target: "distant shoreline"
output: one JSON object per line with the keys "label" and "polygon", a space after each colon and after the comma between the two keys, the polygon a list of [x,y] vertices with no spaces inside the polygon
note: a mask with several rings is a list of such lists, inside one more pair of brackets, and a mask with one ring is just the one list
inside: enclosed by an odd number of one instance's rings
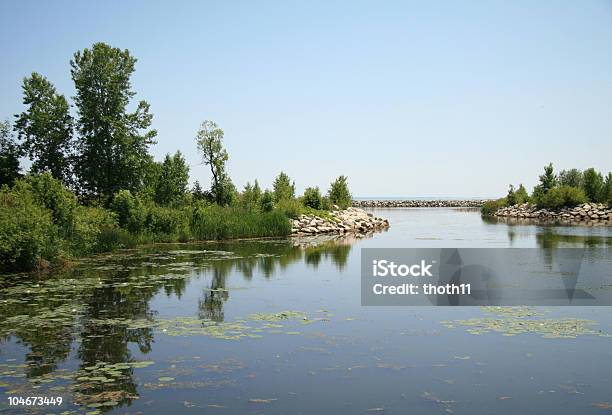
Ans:
{"label": "distant shoreline", "polygon": [[468,208],[480,208],[489,199],[363,199],[355,198],[352,203],[352,207],[369,208],[428,208],[445,207]]}

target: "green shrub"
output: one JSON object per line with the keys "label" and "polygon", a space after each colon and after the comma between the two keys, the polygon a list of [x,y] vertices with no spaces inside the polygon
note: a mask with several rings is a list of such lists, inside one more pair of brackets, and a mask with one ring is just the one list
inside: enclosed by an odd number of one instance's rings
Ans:
{"label": "green shrub", "polygon": [[283,213],[286,217],[295,219],[301,214],[302,214],[304,209],[302,205],[298,200],[292,199],[287,199],[277,202],[275,207],[277,211]]}
{"label": "green shrub", "polygon": [[345,209],[351,206],[352,202],[352,197],[349,190],[348,185],[348,181],[347,177],[342,175],[337,178],[331,185],[328,195],[330,203],[333,204],[338,205],[340,208]]}
{"label": "green shrub", "polygon": [[132,233],[139,233],[144,230],[147,217],[147,210],[142,201],[128,190],[121,190],[116,193],[111,204],[111,210],[117,215],[118,225]]}
{"label": "green shrub", "polygon": [[256,237],[286,236],[290,233],[291,225],[288,218],[282,213],[278,211],[268,212],[250,212],[240,208],[222,207],[216,205],[206,206],[199,205],[195,208],[192,218],[191,229],[193,236],[200,240],[211,240]]}
{"label": "green shrub", "polygon": [[83,255],[102,252],[111,251],[120,247],[122,242],[126,239],[125,235],[126,231],[118,228],[116,216],[111,212],[105,209],[97,207],[89,207],[79,206],[76,211],[73,232],[69,240],[70,251],[72,254]]}
{"label": "green shrub", "polygon": [[304,194],[302,200],[304,206],[319,210],[322,206],[322,201],[320,191],[318,187],[310,187],[305,189]]}
{"label": "green shrub", "polygon": [[517,204],[521,204],[530,202],[530,199],[528,194],[523,184],[520,184],[518,189],[514,192],[515,203]]}
{"label": "green shrub", "polygon": [[274,202],[278,203],[279,201],[293,199],[295,195],[295,184],[291,182],[291,181],[288,175],[281,171],[279,175],[275,179],[273,183],[273,194]]}
{"label": "green shrub", "polygon": [[37,203],[31,191],[21,188],[11,190],[6,187],[0,191],[0,269],[4,272],[31,270],[35,268],[40,259],[51,260],[55,259],[59,254],[58,237],[58,227],[53,224],[52,212],[44,207]]}
{"label": "green shrub", "polygon": [[481,208],[481,214],[484,216],[491,216],[499,209],[503,207],[508,206],[508,203],[506,198],[500,198],[500,199],[488,201],[484,202],[483,206]]}
{"label": "green shrub", "polygon": [[583,172],[583,190],[590,202],[598,202],[602,201],[602,190],[604,186],[604,181],[602,175],[592,168],[589,168]]}
{"label": "green shrub", "polygon": [[40,205],[50,210],[52,215],[52,220],[59,228],[61,233],[64,235],[70,234],[74,225],[75,215],[75,211],[78,205],[76,196],[69,190],[58,180],[52,177],[50,173],[28,175],[24,180],[20,180],[14,185],[18,190],[31,191],[35,201]]}
{"label": "green shrub", "polygon": [[259,202],[260,206],[260,210],[263,212],[271,212],[274,208],[274,204],[273,197],[272,193],[268,190],[266,190],[262,195]]}
{"label": "green shrub", "polygon": [[546,193],[538,197],[536,201],[538,208],[557,209],[565,207],[572,207],[587,202],[587,198],[583,190],[578,188],[567,186],[559,186],[551,189]]}
{"label": "green shrub", "polygon": [[191,214],[189,209],[182,209],[153,206],[148,209],[148,213],[146,221],[146,228],[152,235],[155,240],[174,240],[179,239],[184,241],[189,239]]}

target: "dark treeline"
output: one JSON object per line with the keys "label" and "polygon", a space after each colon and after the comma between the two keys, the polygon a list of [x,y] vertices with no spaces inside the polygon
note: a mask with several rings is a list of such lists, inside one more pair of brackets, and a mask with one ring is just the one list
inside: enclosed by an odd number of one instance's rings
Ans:
{"label": "dark treeline", "polygon": [[612,173],[608,172],[605,177],[593,168],[589,168],[583,171],[576,169],[563,170],[556,174],[552,163],[544,167],[544,173],[539,176],[539,184],[535,186],[530,196],[522,184],[517,187],[510,185],[507,196],[496,200],[485,203],[482,209],[483,214],[489,215],[502,207],[530,203],[540,208],[556,210],[566,207],[573,207],[587,202],[612,204]]}
{"label": "dark treeline", "polygon": [[[70,62],[70,72],[76,91],[71,102],[44,76],[34,72],[22,81],[24,111],[16,115],[13,123],[6,121],[0,124],[0,271],[17,271],[33,269],[62,258],[71,258],[147,242],[222,239],[248,237],[286,236],[291,230],[289,218],[308,212],[321,214],[335,206],[347,208],[351,200],[346,176],[341,176],[332,183],[326,196],[316,187],[307,188],[302,197],[295,195],[295,183],[283,172],[278,175],[271,189],[262,190],[257,180],[246,185],[243,191],[237,191],[226,168],[228,154],[224,147],[224,132],[215,122],[204,121],[195,135],[198,150],[212,177],[210,187],[206,189],[197,181],[189,188],[189,167],[180,151],[166,155],[162,162],[154,161],[149,149],[156,141],[157,131],[151,128],[153,119],[149,104],[143,100],[136,102],[131,80],[137,60],[129,52],[97,42],[91,48],[76,52]],[[23,173],[20,161],[25,156],[31,161],[28,171]]]}

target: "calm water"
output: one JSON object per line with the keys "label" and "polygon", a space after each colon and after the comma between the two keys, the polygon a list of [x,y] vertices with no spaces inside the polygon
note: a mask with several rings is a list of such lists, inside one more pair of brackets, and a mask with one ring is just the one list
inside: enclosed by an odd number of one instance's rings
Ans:
{"label": "calm water", "polygon": [[[477,211],[454,209],[381,209],[374,212],[391,220],[390,230],[364,238],[333,241],[254,241],[227,243],[161,245],[94,258],[63,274],[35,281],[16,278],[0,280],[0,413],[103,413],[320,414],[431,413],[435,414],[600,413],[612,404],[612,339],[612,314],[608,307],[525,309],[501,316],[494,311],[478,308],[390,307],[360,307],[360,248],[371,247],[611,247],[612,227],[549,227],[483,221]],[[43,396],[64,398],[61,407],[10,408],[8,396]],[[470,326],[457,320],[479,322],[501,321],[497,331],[470,332]],[[526,317],[542,320],[541,327],[524,334],[515,325]],[[567,332],[569,322],[575,321],[574,338],[545,338]]]}

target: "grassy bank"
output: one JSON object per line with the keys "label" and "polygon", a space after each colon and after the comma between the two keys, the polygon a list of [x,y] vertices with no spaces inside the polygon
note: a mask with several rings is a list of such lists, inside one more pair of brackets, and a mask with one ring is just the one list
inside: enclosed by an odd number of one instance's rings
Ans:
{"label": "grassy bank", "polygon": [[74,194],[48,175],[35,175],[17,181],[12,188],[5,186],[0,191],[0,271],[5,272],[25,271],[96,253],[105,252],[146,243],[200,240],[213,240],[252,237],[281,237],[290,233],[290,219],[280,210],[263,211],[236,206],[219,206],[204,201],[187,198],[179,205],[171,207],[160,206],[124,192],[117,196],[113,204],[108,208],[81,205]]}
{"label": "grassy bank", "polygon": [[221,206],[197,193],[186,193],[166,205],[159,204],[145,192],[134,194],[126,190],[119,190],[106,206],[84,201],[48,173],[28,175],[24,178],[16,180],[12,187],[4,186],[0,189],[0,272],[17,272],[45,268],[88,255],[155,242],[179,242],[266,237],[283,237],[289,235],[291,230],[291,219],[303,214],[309,214],[325,217],[329,216],[328,209],[338,203],[345,207],[350,203],[350,198],[340,200],[321,196],[317,193],[308,197],[295,197],[292,192],[283,198],[273,196],[273,192],[250,192],[234,193],[230,204]]}

